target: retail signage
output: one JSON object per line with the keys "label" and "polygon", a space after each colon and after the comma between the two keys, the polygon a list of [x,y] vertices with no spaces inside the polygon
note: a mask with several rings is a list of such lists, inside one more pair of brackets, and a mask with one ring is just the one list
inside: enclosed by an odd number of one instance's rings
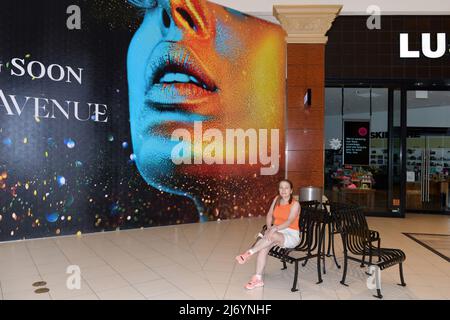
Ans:
{"label": "retail signage", "polygon": [[371,132],[371,138],[374,139],[383,139],[388,138],[388,132],[382,131],[384,132]]}
{"label": "retail signage", "polygon": [[[443,57],[448,51],[447,50],[446,33],[439,33],[436,35],[437,39],[437,47],[432,49],[431,41],[432,42],[430,33],[422,33],[421,38],[421,48],[422,52],[425,57],[434,59]],[[411,50],[409,44],[409,33],[400,33],[400,58],[421,58],[421,52],[417,50]]]}
{"label": "retail signage", "polygon": [[407,182],[414,182],[416,181],[415,172],[413,171],[407,171]]}
{"label": "retail signage", "polygon": [[[385,139],[389,137],[389,136],[388,132],[384,131],[379,131],[381,132],[371,132],[370,136],[372,140],[373,139]],[[411,131],[408,131],[407,136],[409,138],[417,138],[421,136],[419,132],[413,131],[409,130]]]}
{"label": "retail signage", "polygon": [[359,165],[364,166],[369,165],[370,132],[370,121],[344,121],[344,164],[349,165]]}

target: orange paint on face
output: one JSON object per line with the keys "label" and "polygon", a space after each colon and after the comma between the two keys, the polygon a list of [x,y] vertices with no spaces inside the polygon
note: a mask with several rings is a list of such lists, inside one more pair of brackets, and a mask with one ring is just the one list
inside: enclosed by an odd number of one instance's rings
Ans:
{"label": "orange paint on face", "polygon": [[[208,190],[215,193],[214,184],[223,183],[222,191],[226,190],[228,179],[240,184],[248,184],[253,188],[257,179],[261,190],[266,182],[265,178],[259,179],[262,168],[267,168],[268,164],[261,161],[259,155],[256,163],[250,163],[249,159],[255,152],[255,143],[251,146],[247,143],[240,147],[226,142],[227,129],[257,132],[256,150],[259,154],[260,131],[267,130],[269,151],[264,153],[279,155],[279,172],[283,173],[284,155],[285,62],[285,34],[280,26],[235,12],[218,5],[200,0],[165,0],[147,10],[144,20],[131,41],[128,53],[127,65],[130,103],[130,116],[133,150],[136,155],[136,164],[141,174],[150,185],[165,191],[196,196]],[[202,133],[214,130],[223,136],[222,147],[219,155],[224,161],[218,164],[208,164],[202,161],[191,164],[174,164],[170,155],[178,143],[170,138],[176,129],[185,129],[191,137],[193,158],[211,147],[212,140],[194,141],[194,124],[197,120],[202,122]],[[272,130],[278,130],[278,150],[271,150],[271,134]],[[238,159],[244,157],[247,161],[238,164]],[[198,182],[204,187],[195,189]]]}
{"label": "orange paint on face", "polygon": [[[218,88],[214,93],[204,95],[203,101],[191,104],[188,98],[186,103],[190,112],[209,117],[209,121],[203,121],[203,130],[218,129],[225,135],[226,129],[280,129],[280,146],[284,146],[283,127],[285,90],[284,86],[285,72],[285,48],[284,33],[279,26],[257,19],[245,16],[236,16],[219,5],[194,1],[203,5],[194,6],[191,1],[184,1],[178,0],[171,3],[186,3],[185,9],[194,17],[201,17],[203,22],[199,28],[201,32],[197,33],[192,30],[176,9],[172,6],[172,13],[180,24],[185,26],[186,30],[181,45],[189,47],[201,63],[205,73],[211,77],[210,81]],[[205,175],[212,174],[218,171],[239,175],[257,172],[261,166],[257,165],[240,165],[235,167],[223,165],[179,166],[176,170],[184,173]],[[230,53],[226,56],[217,51],[217,37],[225,28],[227,33],[225,46],[233,48]],[[170,123],[164,131],[168,134],[177,128],[185,128],[193,134],[192,124]],[[178,89],[181,96],[188,96],[187,92],[189,88],[180,86]],[[244,152],[247,156],[249,151],[248,147],[244,150],[234,150],[238,152]],[[230,152],[230,146],[225,146],[224,153]],[[283,155],[282,150],[278,152]]]}

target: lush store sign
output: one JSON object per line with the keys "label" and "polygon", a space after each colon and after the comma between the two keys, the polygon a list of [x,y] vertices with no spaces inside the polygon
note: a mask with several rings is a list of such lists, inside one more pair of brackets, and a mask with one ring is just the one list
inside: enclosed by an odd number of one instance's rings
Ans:
{"label": "lush store sign", "polygon": [[432,35],[429,33],[421,33],[421,51],[417,50],[412,50],[410,47],[410,38],[408,33],[400,33],[400,58],[420,58],[423,56],[428,58],[435,59],[440,58],[450,51],[447,48],[446,33],[437,33],[436,37],[437,37],[436,44],[438,45],[434,46],[432,44]]}

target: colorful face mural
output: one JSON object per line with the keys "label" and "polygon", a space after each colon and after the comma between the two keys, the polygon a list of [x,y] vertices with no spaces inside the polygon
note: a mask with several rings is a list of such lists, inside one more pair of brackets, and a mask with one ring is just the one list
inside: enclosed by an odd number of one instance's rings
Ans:
{"label": "colorful face mural", "polygon": [[138,169],[143,177],[151,186],[167,192],[187,196],[194,200],[200,212],[217,204],[218,198],[233,200],[239,192],[246,192],[246,198],[258,197],[269,184],[283,175],[283,143],[285,46],[283,33],[280,27],[212,3],[196,0],[174,0],[146,1],[132,0],[133,4],[145,10],[143,21],[130,43],[127,60],[132,141]]}
{"label": "colorful face mural", "polygon": [[[264,215],[271,200],[277,193],[278,182],[284,175],[284,133],[285,33],[276,25],[205,1],[99,0],[39,0],[26,3],[6,1],[0,11],[0,43],[9,43],[0,47],[0,241],[178,224]],[[78,6],[82,14],[78,29],[76,10],[67,12],[71,6]]]}

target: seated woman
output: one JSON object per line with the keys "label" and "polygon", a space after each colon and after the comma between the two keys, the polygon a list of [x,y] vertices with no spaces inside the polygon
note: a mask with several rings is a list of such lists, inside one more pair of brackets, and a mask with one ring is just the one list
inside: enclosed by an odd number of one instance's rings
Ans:
{"label": "seated woman", "polygon": [[294,200],[292,195],[293,189],[293,184],[288,180],[282,180],[279,184],[279,195],[273,201],[266,217],[266,224],[268,228],[262,238],[251,248],[244,253],[236,257],[237,262],[242,264],[248,261],[251,256],[258,253],[256,265],[256,273],[244,287],[250,290],[264,285],[262,279],[262,275],[265,266],[268,253],[273,246],[278,246],[286,248],[294,248],[300,243],[299,234],[299,221],[300,205],[298,201]]}

